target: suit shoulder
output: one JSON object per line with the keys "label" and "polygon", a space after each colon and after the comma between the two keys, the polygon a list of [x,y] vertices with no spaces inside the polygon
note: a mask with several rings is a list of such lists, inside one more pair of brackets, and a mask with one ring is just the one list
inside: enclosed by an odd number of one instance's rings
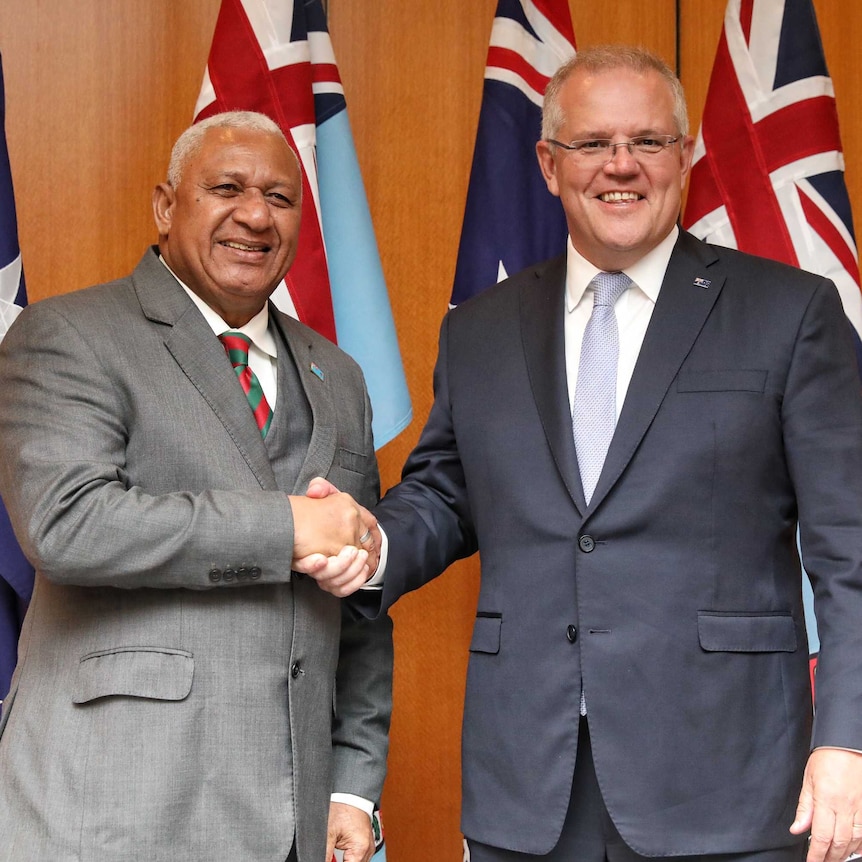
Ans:
{"label": "suit shoulder", "polygon": [[565,285],[566,256],[562,255],[530,266],[494,285],[487,288],[450,311],[452,315],[477,316],[493,315],[495,311],[507,308],[512,304],[518,302],[522,291],[534,289],[539,290],[545,289],[553,291]]}

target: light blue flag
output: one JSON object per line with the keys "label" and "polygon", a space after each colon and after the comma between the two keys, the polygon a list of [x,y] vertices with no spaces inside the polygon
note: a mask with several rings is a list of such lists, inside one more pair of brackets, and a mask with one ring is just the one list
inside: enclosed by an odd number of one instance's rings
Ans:
{"label": "light blue flag", "polygon": [[379,448],[399,434],[411,421],[412,411],[388,296],[365,192],[355,151],[346,110],[340,110],[317,127],[318,183],[322,226],[326,250],[338,345],[354,358],[363,369],[373,408],[373,426],[375,445]]}

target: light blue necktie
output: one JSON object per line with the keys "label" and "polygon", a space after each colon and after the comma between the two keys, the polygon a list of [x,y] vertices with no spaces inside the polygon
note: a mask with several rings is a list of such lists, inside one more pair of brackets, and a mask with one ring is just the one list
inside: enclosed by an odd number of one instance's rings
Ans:
{"label": "light blue necktie", "polygon": [[[587,323],[581,348],[581,361],[578,367],[578,382],[575,392],[575,405],[572,411],[572,424],[585,498],[588,505],[599,479],[617,422],[617,363],[620,353],[620,337],[614,305],[633,281],[623,272],[600,272],[593,280],[593,311]],[[581,715],[587,715],[587,702],[581,689]]]}
{"label": "light blue necktie", "polygon": [[[572,417],[574,438],[585,499],[588,505],[598,481],[616,424],[616,394],[619,347],[619,334],[614,308],[615,303],[632,282],[626,275],[620,272],[600,272],[591,282],[594,288],[593,310],[584,332]],[[586,715],[586,699],[582,689],[580,703],[580,715]]]}
{"label": "light blue necktie", "polygon": [[589,503],[599,478],[616,424],[616,397],[619,336],[614,305],[621,295],[633,282],[622,272],[600,272],[591,282],[594,288],[593,310],[584,332],[572,417],[574,438],[585,499]]}

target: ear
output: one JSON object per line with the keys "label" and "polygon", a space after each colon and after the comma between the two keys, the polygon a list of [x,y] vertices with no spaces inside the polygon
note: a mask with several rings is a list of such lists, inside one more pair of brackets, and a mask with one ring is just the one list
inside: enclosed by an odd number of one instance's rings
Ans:
{"label": "ear", "polygon": [[695,138],[690,135],[686,135],[683,140],[680,148],[681,170],[681,188],[684,188],[691,168],[695,145]]}
{"label": "ear", "polygon": [[169,235],[176,195],[174,188],[165,181],[154,188],[152,200],[154,217],[160,238]]}
{"label": "ear", "polygon": [[559,197],[560,193],[559,184],[557,178],[557,167],[554,155],[554,147],[545,140],[539,140],[536,145],[536,152],[539,165],[549,191],[555,196]]}

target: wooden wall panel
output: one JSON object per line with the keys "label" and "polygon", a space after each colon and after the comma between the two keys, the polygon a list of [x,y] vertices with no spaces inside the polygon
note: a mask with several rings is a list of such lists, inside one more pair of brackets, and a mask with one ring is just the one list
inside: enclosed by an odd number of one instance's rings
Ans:
{"label": "wooden wall panel", "polygon": [[[5,0],[0,6],[0,42],[6,78],[7,133],[16,191],[23,258],[31,301],[127,273],[155,235],[150,208],[151,188],[164,176],[170,144],[191,119],[220,0],[79,0],[75,4],[35,0]],[[379,454],[384,488],[393,484],[430,408],[437,333],[450,293],[481,95],[483,71],[495,0],[329,0],[330,28],[350,108],[350,116],[389,287],[414,407],[414,424]],[[478,559],[461,562],[431,585],[399,602],[393,613],[396,624],[395,714],[384,813],[390,862],[455,862],[461,858],[458,822],[461,712],[468,643],[477,599]],[[862,70],[854,52],[862,29],[862,8],[850,0],[815,0],[839,107],[851,195],[857,214],[862,213],[862,188],[857,165],[862,157],[862,121],[853,109],[855,96],[862,90]],[[625,0],[603,5],[569,0],[579,47],[608,42],[643,43],[676,65],[675,0]],[[693,128],[697,129],[726,0],[682,0],[681,73],[688,91]]]}

